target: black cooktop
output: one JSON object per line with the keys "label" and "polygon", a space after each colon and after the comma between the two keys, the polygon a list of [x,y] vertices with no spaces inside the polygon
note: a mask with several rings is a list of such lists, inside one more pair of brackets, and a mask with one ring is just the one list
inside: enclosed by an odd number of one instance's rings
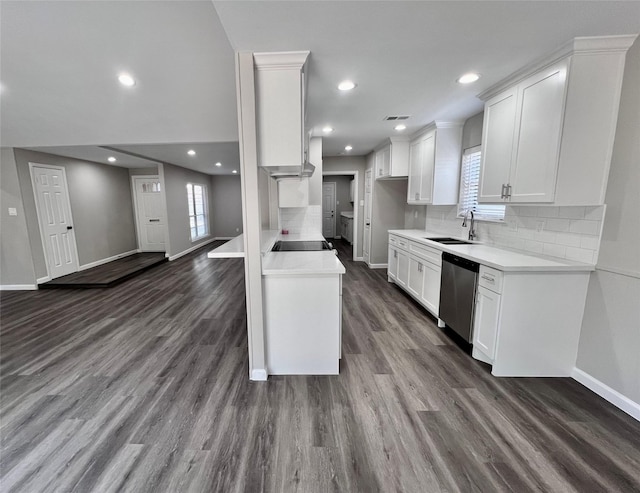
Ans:
{"label": "black cooktop", "polygon": [[321,240],[316,241],[277,241],[274,245],[271,251],[277,252],[278,251],[311,251],[332,250],[331,245],[327,241]]}

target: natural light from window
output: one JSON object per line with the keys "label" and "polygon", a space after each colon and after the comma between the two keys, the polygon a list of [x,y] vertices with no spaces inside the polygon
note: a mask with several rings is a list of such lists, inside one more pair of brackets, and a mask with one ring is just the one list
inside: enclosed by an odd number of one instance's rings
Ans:
{"label": "natural light from window", "polygon": [[208,235],[208,223],[207,204],[206,189],[204,185],[187,183],[187,188],[190,228],[190,233],[191,241],[195,241]]}
{"label": "natural light from window", "polygon": [[503,221],[505,213],[505,205],[496,205],[478,204],[478,197],[481,161],[481,145],[464,150],[462,159],[460,185],[460,193],[458,209],[458,216],[462,218],[469,210],[473,211],[475,219],[490,221]]}

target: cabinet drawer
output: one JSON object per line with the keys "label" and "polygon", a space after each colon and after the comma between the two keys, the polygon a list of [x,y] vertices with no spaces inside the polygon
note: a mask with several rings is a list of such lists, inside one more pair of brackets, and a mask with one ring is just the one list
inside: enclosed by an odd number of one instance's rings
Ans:
{"label": "cabinet drawer", "polygon": [[399,238],[399,237],[390,234],[389,237],[389,243],[393,245],[397,245]]}
{"label": "cabinet drawer", "polygon": [[492,268],[486,267],[488,266],[481,265],[479,270],[478,285],[486,288],[494,292],[498,293],[502,293],[503,276],[502,272]]}
{"label": "cabinet drawer", "polygon": [[425,260],[440,266],[441,262],[442,253],[440,250],[433,248],[414,242],[409,242],[409,251],[421,257]]}

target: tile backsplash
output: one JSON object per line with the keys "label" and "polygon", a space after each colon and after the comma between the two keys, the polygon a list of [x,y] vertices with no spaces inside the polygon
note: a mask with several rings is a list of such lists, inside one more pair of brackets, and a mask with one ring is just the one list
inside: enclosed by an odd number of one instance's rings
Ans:
{"label": "tile backsplash", "polygon": [[322,234],[322,207],[318,205],[296,208],[279,208],[279,230],[287,229],[290,234]]}
{"label": "tile backsplash", "polygon": [[[504,223],[477,221],[476,226],[479,241],[493,245],[506,247],[531,253],[540,254],[587,263],[597,263],[605,206],[568,206],[564,207],[544,206],[523,206],[507,205]],[[427,206],[425,229],[431,231],[465,238],[469,229],[461,227],[462,219],[457,216],[457,206]]]}

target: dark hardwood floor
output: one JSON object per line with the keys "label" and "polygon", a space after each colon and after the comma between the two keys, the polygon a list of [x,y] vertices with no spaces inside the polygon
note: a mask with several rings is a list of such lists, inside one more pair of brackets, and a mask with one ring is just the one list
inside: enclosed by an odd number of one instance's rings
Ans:
{"label": "dark hardwood floor", "polygon": [[385,270],[373,271],[349,260],[344,243],[336,242],[348,272],[344,278],[344,353],[339,377],[270,377],[269,382],[249,382],[242,259],[206,259],[210,246],[171,263],[165,263],[110,290],[1,292],[1,491],[12,492],[145,492],[331,492],[500,492],[640,492],[640,424],[571,379],[500,379],[492,377],[487,366],[470,358],[435,326],[434,320],[387,280]]}
{"label": "dark hardwood floor", "polygon": [[165,252],[141,252],[88,269],[57,278],[39,285],[39,289],[74,289],[111,288],[145,271],[166,261]]}

